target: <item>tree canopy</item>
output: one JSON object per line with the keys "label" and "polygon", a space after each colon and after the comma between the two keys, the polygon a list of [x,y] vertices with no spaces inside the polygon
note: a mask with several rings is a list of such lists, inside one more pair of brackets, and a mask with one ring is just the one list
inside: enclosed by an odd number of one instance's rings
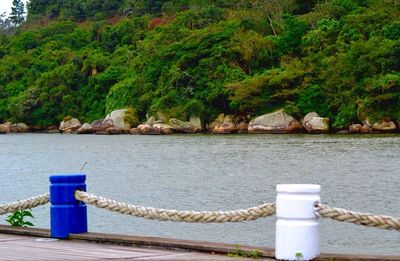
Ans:
{"label": "tree canopy", "polygon": [[128,107],[134,108],[142,120],[148,115],[162,112],[171,117],[184,119],[196,114],[208,122],[221,112],[255,116],[281,108],[298,117],[314,111],[325,117],[330,117],[334,126],[340,128],[365,119],[400,118],[400,2],[391,0],[357,0],[297,1],[217,0],[213,1],[185,0],[164,1],[148,0],[135,1],[125,0],[94,1],[90,0],[31,0],[28,5],[28,21],[21,24],[17,33],[11,36],[0,36],[0,121],[21,121],[34,125],[45,126],[56,124],[69,114],[88,122],[102,117],[111,110]]}

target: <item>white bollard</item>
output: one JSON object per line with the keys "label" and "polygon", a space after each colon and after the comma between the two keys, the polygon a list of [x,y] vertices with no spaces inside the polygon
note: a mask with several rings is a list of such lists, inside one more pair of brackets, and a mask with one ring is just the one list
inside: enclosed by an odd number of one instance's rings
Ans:
{"label": "white bollard", "polygon": [[281,184],[277,186],[276,214],[277,218],[276,227],[276,250],[275,255],[276,259],[287,260],[310,260],[320,255],[319,219],[316,215],[314,209],[315,202],[320,202],[320,185],[304,184]]}

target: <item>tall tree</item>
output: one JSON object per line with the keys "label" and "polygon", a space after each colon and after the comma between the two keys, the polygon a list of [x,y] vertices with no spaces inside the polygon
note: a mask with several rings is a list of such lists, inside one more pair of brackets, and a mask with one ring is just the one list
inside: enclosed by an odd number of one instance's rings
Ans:
{"label": "tall tree", "polygon": [[10,19],[14,25],[15,26],[17,26],[21,24],[25,19],[24,15],[25,13],[25,9],[24,4],[22,0],[13,0],[13,5],[11,9],[12,10],[11,12]]}
{"label": "tall tree", "polygon": [[11,22],[9,18],[8,19],[5,11],[4,13],[0,14],[0,35],[5,35],[10,32],[10,28],[12,28],[12,26]]}

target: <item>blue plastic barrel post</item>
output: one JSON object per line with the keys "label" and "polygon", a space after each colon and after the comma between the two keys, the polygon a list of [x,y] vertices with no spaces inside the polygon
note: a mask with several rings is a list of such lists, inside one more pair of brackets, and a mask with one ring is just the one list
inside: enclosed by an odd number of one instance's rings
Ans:
{"label": "blue plastic barrel post", "polygon": [[87,177],[83,174],[73,174],[69,175],[54,175],[50,176],[50,201],[51,205],[50,209],[51,223],[51,238],[68,238],[70,233],[83,233],[87,232],[87,208],[86,204],[75,199],[74,194],[76,190],[86,191],[86,186],[85,181]]}

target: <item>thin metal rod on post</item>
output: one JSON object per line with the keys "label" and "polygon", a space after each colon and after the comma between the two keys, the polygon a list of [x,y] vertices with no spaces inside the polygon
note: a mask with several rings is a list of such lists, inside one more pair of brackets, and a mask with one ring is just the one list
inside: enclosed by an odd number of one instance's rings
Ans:
{"label": "thin metal rod on post", "polygon": [[318,256],[320,251],[319,219],[314,210],[315,203],[320,201],[320,185],[304,184],[282,184],[277,186],[276,215],[277,215],[276,230],[276,259],[287,260],[310,260]]}
{"label": "thin metal rod on post", "polygon": [[85,185],[86,176],[82,174],[72,174],[68,175],[54,175],[50,176],[50,201],[51,205],[50,209],[51,223],[51,237],[56,238],[68,238],[70,233],[84,233],[88,231],[87,218],[87,208],[86,204],[75,199],[75,191],[78,190],[86,191],[86,183]]}

